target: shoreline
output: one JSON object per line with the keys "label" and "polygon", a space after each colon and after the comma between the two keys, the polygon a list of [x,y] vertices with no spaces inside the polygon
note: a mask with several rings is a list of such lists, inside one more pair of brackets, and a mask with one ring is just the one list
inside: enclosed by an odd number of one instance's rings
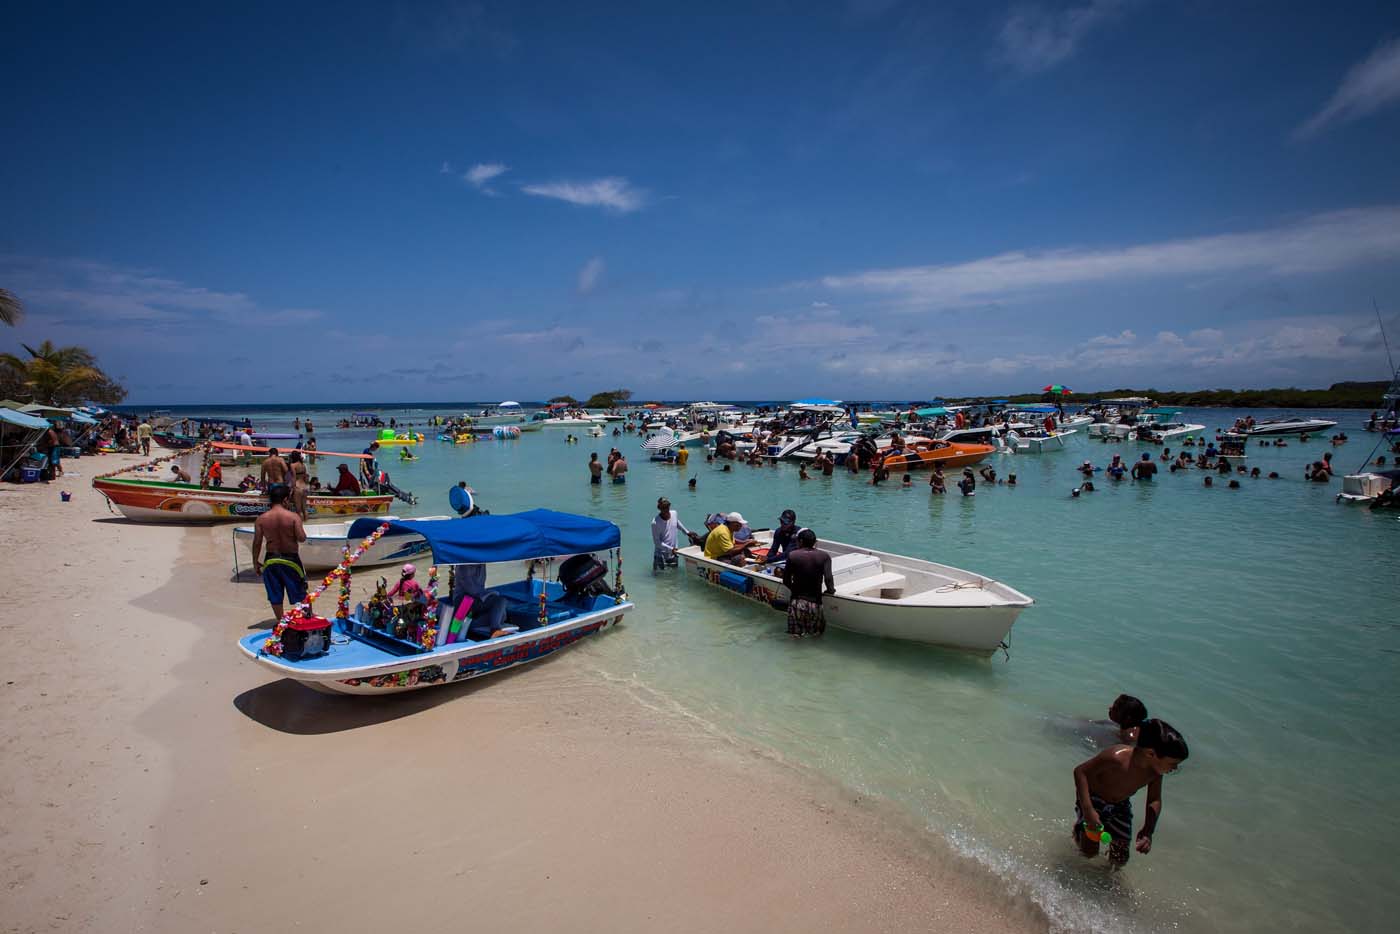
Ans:
{"label": "shoreline", "polygon": [[[9,699],[0,798],[18,819],[0,832],[0,854],[9,881],[0,900],[1,930],[363,929],[430,914],[527,929],[626,930],[1046,930],[1047,920],[1027,901],[1009,900],[980,881],[992,875],[899,819],[893,808],[855,795],[746,741],[722,735],[653,706],[592,672],[586,655],[572,652],[474,682],[379,698],[329,697],[266,675],[236,655],[233,639],[270,617],[255,579],[232,580],[226,526],[183,528],[110,520],[90,476],[142,458],[113,455],[69,461],[83,476],[0,490],[4,545],[16,557],[0,574],[14,598],[2,627],[10,650],[0,665]],[[59,503],[58,490],[73,490],[73,502]]]}

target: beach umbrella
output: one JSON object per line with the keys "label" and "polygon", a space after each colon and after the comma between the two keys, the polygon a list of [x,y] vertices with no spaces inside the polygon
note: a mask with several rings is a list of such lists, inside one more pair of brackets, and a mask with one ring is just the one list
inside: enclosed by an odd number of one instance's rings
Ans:
{"label": "beach umbrella", "polygon": [[1060,384],[1052,384],[1044,387],[1042,391],[1048,393],[1052,393],[1062,395],[1072,394],[1072,390]]}
{"label": "beach umbrella", "polygon": [[653,451],[661,451],[680,446],[680,440],[673,434],[659,434],[644,441],[642,446],[644,450]]}

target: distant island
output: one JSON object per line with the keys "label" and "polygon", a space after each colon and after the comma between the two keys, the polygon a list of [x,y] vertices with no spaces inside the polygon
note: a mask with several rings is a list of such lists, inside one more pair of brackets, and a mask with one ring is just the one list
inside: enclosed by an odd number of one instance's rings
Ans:
{"label": "distant island", "polygon": [[[1242,390],[1223,389],[1184,391],[1165,391],[1149,388],[1122,388],[1089,393],[1075,392],[1063,399],[1067,404],[1080,404],[1097,399],[1141,396],[1153,399],[1160,405],[1191,407],[1314,409],[1330,409],[1345,408],[1373,410],[1383,408],[1381,397],[1390,384],[1386,381],[1353,382],[1338,382],[1325,389],[1276,388],[1272,389]],[[949,402],[976,402],[996,398],[1005,398],[1014,403],[1040,402],[1057,397],[1044,393],[1030,393],[1004,397],[980,397],[976,399],[948,399]]]}

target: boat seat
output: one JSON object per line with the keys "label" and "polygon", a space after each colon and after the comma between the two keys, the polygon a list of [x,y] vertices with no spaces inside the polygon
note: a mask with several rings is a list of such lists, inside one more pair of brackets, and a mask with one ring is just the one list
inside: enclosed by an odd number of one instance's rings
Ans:
{"label": "boat seat", "polygon": [[881,561],[876,555],[853,553],[836,555],[832,559],[832,568],[833,576],[849,576],[862,570],[879,567]]}
{"label": "boat seat", "polygon": [[835,589],[838,594],[845,596],[861,595],[866,596],[877,596],[871,591],[878,591],[882,593],[888,590],[902,590],[907,581],[904,575],[892,572],[885,572],[871,576],[857,578],[838,584]]}

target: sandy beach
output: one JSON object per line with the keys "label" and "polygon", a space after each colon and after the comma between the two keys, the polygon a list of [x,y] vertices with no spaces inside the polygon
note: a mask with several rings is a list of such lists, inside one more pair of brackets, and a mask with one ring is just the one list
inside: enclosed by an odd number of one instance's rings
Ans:
{"label": "sandy beach", "polygon": [[0,489],[4,566],[3,727],[0,928],[6,931],[203,931],[366,930],[400,924],[516,930],[729,931],[1012,931],[1045,929],[1038,911],[1007,899],[873,802],[832,787],[754,747],[726,739],[595,674],[582,650],[480,681],[384,698],[328,697],[268,676],[239,657],[233,640],[269,620],[257,579],[233,580],[229,528],[138,525],[113,516],[90,486],[91,476],[139,459],[112,455],[69,462],[81,477]]}

